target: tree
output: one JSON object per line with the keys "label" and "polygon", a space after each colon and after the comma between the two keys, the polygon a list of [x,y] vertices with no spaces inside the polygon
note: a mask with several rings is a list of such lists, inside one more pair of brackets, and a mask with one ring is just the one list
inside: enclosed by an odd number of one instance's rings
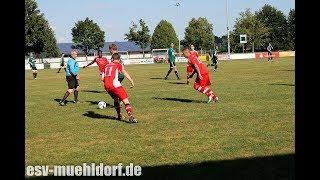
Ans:
{"label": "tree", "polygon": [[242,48],[242,44],[240,44],[240,35],[242,34],[246,34],[247,36],[247,42],[245,45],[245,49],[247,49],[247,45],[251,45],[251,49],[253,53],[255,49],[256,48],[260,50],[264,48],[265,44],[266,44],[270,41],[268,37],[269,35],[269,30],[263,23],[259,21],[255,15],[251,13],[249,9],[244,10],[246,11],[240,13],[240,17],[236,19],[234,30],[231,34],[231,46],[237,51]]}
{"label": "tree", "polygon": [[217,44],[215,45],[221,45],[223,42],[222,37],[215,36],[214,40],[215,38],[214,42]]}
{"label": "tree", "polygon": [[[230,35],[230,51],[235,53],[239,53],[242,52],[243,46],[244,45],[240,44],[240,39],[239,35],[242,33],[237,32],[234,30],[235,31],[231,31],[229,37]],[[227,45],[226,43],[226,47],[227,49]],[[247,48],[245,45],[245,49]]]}
{"label": "tree", "polygon": [[129,41],[135,42],[136,45],[139,45],[143,52],[143,59],[145,56],[144,50],[150,45],[150,41],[151,37],[149,33],[150,33],[149,29],[145,22],[144,23],[143,19],[140,19],[139,22],[140,26],[139,30],[137,25],[133,23],[133,24],[130,28],[128,33],[125,34],[125,39]]}
{"label": "tree", "polygon": [[295,10],[293,9],[291,9],[288,16],[288,36],[289,46],[291,50],[295,50]]}
{"label": "tree", "polygon": [[[151,48],[154,49],[166,48],[170,47],[170,44],[173,43],[176,45],[180,42],[179,41],[177,37],[177,35],[172,25],[172,24],[165,20],[161,20],[155,29],[151,39]],[[176,51],[177,50],[177,46],[175,46]]]}
{"label": "tree", "polygon": [[213,48],[214,46],[213,24],[209,23],[207,19],[202,17],[197,18],[199,19],[192,18],[185,30],[185,37],[181,44],[186,47],[186,46],[190,46],[192,44],[197,48],[203,50],[208,50]]}
{"label": "tree", "polygon": [[227,39],[227,35],[224,35],[220,37],[216,36],[215,35],[215,40],[214,40],[216,48],[218,48],[218,51],[221,52],[227,52],[227,49],[228,45],[227,47],[228,42]]}
{"label": "tree", "polygon": [[84,52],[86,56],[86,60],[87,60],[87,56],[90,50],[98,50],[104,46],[105,39],[105,32],[101,30],[99,26],[94,22],[87,17],[84,21],[78,21],[72,29],[72,41],[76,44],[74,47]]}
{"label": "tree", "polygon": [[262,8],[262,9],[255,13],[259,21],[261,21],[264,25],[270,29],[270,33],[269,38],[270,38],[270,42],[275,50],[285,50],[289,49],[288,35],[287,22],[286,17],[282,12],[278,10],[274,7],[266,4]]}
{"label": "tree", "polygon": [[45,54],[45,57],[55,57],[59,56],[59,52],[53,30],[50,27],[48,22],[38,8],[37,3],[33,0],[26,0],[25,3],[25,51],[27,54],[31,52],[33,52],[39,54]]}

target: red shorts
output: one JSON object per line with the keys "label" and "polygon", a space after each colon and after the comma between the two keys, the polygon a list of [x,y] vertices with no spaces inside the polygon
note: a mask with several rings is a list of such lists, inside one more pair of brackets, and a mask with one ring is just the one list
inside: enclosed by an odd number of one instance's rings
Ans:
{"label": "red shorts", "polygon": [[116,88],[110,88],[105,87],[105,89],[113,99],[118,98],[119,98],[120,102],[121,101],[125,99],[129,97],[128,96],[125,90],[121,85],[120,87]]}
{"label": "red shorts", "polygon": [[201,79],[197,77],[194,83],[194,87],[198,86],[207,87],[205,86],[210,86],[211,84],[209,77],[209,74],[202,74],[202,80],[199,80]]}

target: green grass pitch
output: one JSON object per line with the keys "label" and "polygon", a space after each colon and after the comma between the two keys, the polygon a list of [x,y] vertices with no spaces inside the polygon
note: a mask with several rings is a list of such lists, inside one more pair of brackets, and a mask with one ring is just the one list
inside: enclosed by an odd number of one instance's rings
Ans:
{"label": "green grass pitch", "polygon": [[[193,89],[193,80],[190,85],[186,85],[186,63],[177,63],[181,80],[176,79],[173,71],[167,80],[162,80],[168,69],[168,64],[134,65],[125,66],[135,82],[135,87],[130,89],[128,80],[124,79],[124,84],[129,96],[135,116],[140,123],[130,124],[114,120],[110,118],[116,114],[113,106],[113,101],[103,88],[98,78],[98,68],[94,67],[80,70],[80,85],[81,89],[79,96],[80,104],[67,103],[64,107],[58,106],[58,100],[62,98],[66,90],[65,73],[56,73],[57,69],[45,70],[39,70],[38,79],[33,80],[31,71],[25,71],[26,80],[25,112],[25,161],[26,165],[68,165],[85,163],[126,164],[133,163],[143,166],[155,166],[175,164],[198,163],[209,161],[216,161],[279,155],[284,154],[294,154],[295,145],[294,102],[295,84],[294,74],[295,70],[294,58],[280,58],[268,63],[265,59],[220,61],[217,71],[209,71],[213,80],[211,88],[219,97],[219,102],[207,104],[207,97]],[[104,101],[111,105],[102,110],[97,108],[98,101]],[[67,100],[73,101],[73,93]],[[122,114],[126,116],[123,106]]]}

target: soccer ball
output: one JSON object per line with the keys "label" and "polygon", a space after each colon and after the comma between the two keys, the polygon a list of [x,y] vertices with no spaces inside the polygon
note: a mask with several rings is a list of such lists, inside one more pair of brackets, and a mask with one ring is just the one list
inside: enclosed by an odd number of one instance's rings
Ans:
{"label": "soccer ball", "polygon": [[101,100],[98,104],[98,108],[100,109],[104,109],[106,106],[106,102],[102,101]]}

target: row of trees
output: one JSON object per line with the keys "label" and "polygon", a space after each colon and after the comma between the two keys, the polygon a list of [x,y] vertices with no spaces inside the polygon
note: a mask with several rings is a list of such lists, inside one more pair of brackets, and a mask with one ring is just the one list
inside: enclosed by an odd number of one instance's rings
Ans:
{"label": "row of trees", "polygon": [[[242,51],[242,46],[239,42],[239,38],[240,34],[246,34],[248,38],[247,39],[247,44],[245,44],[245,49],[254,51],[255,50],[265,50],[269,42],[270,42],[275,50],[295,50],[295,10],[291,9],[287,17],[284,14],[284,13],[274,7],[269,5],[265,5],[257,12],[253,13],[248,9],[240,13],[240,17],[236,20],[234,28],[230,35],[231,43],[231,50],[234,52],[238,52]],[[222,37],[222,41],[221,46],[225,46],[223,47],[226,48],[226,37]]]}
{"label": "row of trees", "polygon": [[[295,42],[295,10],[291,10],[287,18],[281,11],[269,5],[265,5],[258,11],[253,13],[248,9],[240,13],[240,17],[236,19],[234,29],[230,34],[231,46],[232,52],[242,52],[242,46],[239,42],[239,34],[246,34],[248,42],[245,46],[245,50],[264,50],[269,42],[271,42],[275,50],[294,50]],[[47,21],[37,8],[37,3],[33,0],[26,0],[25,21],[26,25],[25,32],[25,45],[26,53],[33,52],[40,54],[44,52],[46,57],[55,57],[59,55],[54,34]],[[125,34],[125,39],[134,42],[141,47],[143,52],[149,46],[153,49],[157,49],[168,48],[172,42],[176,45],[175,47],[178,52],[179,41],[177,35],[171,23],[165,20],[161,20],[156,27],[152,35],[148,27],[144,21],[140,19],[138,25],[134,23],[129,28],[129,32]],[[206,18],[200,17],[198,19],[192,18],[185,29],[184,39],[180,42],[182,46],[189,46],[192,44],[199,50],[208,50],[212,49],[216,46],[223,52],[227,51],[227,36],[218,37],[213,35],[213,24],[209,22]],[[76,44],[72,47],[82,50],[87,55],[92,50],[99,50],[104,46],[105,38],[105,32],[101,30],[97,24],[88,18],[82,21],[78,21],[72,29],[72,41]]]}
{"label": "row of trees", "polygon": [[[268,43],[272,44],[274,50],[295,50],[295,10],[292,8],[287,16],[282,12],[274,7],[266,4],[261,9],[254,13],[252,13],[249,8],[240,13],[240,17],[236,19],[234,27],[230,34],[231,52],[242,52],[243,47],[240,43],[240,34],[247,34],[247,42],[245,45],[245,50],[258,51],[265,51]],[[140,19],[139,23],[140,25],[140,29],[135,23],[130,28],[129,33],[125,34],[127,40],[133,41],[143,49],[145,49],[150,43],[151,49],[166,48],[170,46],[171,42],[177,45],[179,42],[177,35],[172,25],[167,20],[161,20],[155,29],[152,36],[150,36],[148,27],[142,19]],[[227,52],[227,36],[225,35],[221,37],[214,36],[213,31],[213,24],[209,23],[206,18],[201,17],[197,19],[192,18],[185,30],[185,38],[181,42],[181,46],[189,46],[193,43],[198,50],[209,50],[218,47],[221,52]],[[175,47],[177,51],[178,46]]]}
{"label": "row of trees", "polygon": [[[179,42],[177,35],[171,23],[165,20],[161,20],[155,28],[155,29],[151,37],[149,29],[145,22],[141,18],[139,21],[139,26],[133,23],[129,30],[129,32],[125,34],[125,39],[129,41],[133,41],[143,49],[143,50],[149,46],[153,49],[159,49],[166,48],[170,47],[171,42],[172,43],[176,44],[175,49],[178,50],[178,46]],[[197,19],[196,18],[192,18],[185,30],[185,38],[180,42],[182,46],[189,46],[192,44],[199,49],[208,50],[214,48],[213,24],[209,23],[206,18],[201,17]]]}

